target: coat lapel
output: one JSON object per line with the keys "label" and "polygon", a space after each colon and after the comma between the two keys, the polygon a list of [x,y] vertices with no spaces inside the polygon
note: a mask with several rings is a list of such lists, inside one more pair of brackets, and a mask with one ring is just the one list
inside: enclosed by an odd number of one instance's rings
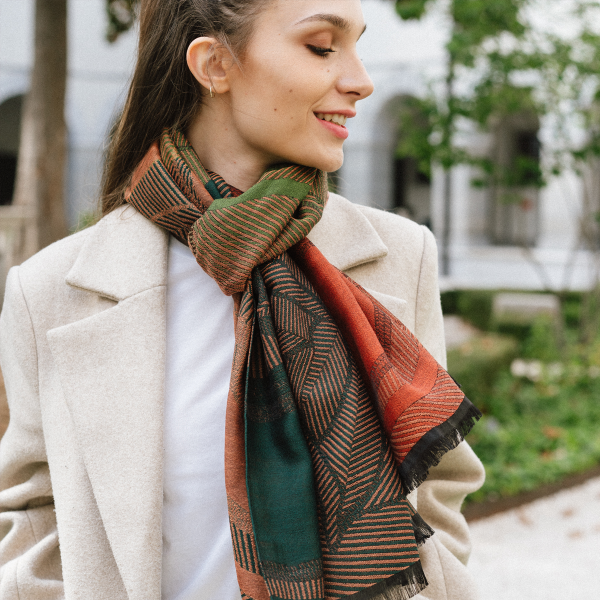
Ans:
{"label": "coat lapel", "polygon": [[160,599],[160,579],[162,555],[162,504],[163,416],[166,316],[165,312],[168,236],[130,207],[115,211],[101,221],[90,234],[66,280],[71,285],[117,301],[115,306],[81,320],[49,331],[48,339],[105,529],[122,578],[131,600]]}
{"label": "coat lapel", "polygon": [[388,249],[373,226],[356,205],[338,195],[330,193],[322,218],[313,229],[308,237],[334,266],[343,271],[347,270],[365,263],[385,257],[388,253]]}

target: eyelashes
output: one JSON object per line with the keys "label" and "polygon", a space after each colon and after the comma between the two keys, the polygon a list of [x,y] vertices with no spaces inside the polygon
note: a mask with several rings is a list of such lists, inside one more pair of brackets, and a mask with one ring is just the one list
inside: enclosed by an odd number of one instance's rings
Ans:
{"label": "eyelashes", "polygon": [[320,47],[308,44],[307,47],[310,51],[319,56],[324,57],[328,54],[335,52],[332,48],[328,48]]}

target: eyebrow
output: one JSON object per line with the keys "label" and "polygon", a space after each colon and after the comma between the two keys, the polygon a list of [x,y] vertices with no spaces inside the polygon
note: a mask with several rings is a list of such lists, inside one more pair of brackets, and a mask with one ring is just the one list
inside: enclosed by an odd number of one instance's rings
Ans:
{"label": "eyebrow", "polygon": [[[346,19],[338,15],[323,13],[317,13],[301,20],[295,24],[298,25],[309,22],[326,22],[343,31],[349,31],[351,28],[351,23]],[[361,33],[361,36],[366,29],[366,24]]]}

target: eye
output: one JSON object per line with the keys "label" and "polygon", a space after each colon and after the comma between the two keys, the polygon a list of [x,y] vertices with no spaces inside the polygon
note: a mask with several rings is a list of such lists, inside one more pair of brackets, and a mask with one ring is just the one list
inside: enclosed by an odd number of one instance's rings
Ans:
{"label": "eye", "polygon": [[307,47],[310,51],[319,56],[324,57],[328,54],[331,53],[335,52],[332,48],[328,48],[320,47],[308,44]]}

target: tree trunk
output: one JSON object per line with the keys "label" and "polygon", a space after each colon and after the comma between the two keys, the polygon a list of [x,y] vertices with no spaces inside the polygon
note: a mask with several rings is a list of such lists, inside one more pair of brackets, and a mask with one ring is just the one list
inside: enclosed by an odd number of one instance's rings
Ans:
{"label": "tree trunk", "polygon": [[441,240],[441,274],[444,276],[449,276],[451,267],[450,264],[450,248],[451,238],[452,216],[452,172],[449,167],[444,171],[443,220],[443,226]]}
{"label": "tree trunk", "polygon": [[67,0],[35,0],[35,52],[30,87],[24,105],[16,183],[13,204],[22,217],[20,230],[14,240],[12,264],[18,264],[45,246],[65,236],[67,231],[64,196],[67,147],[67,133],[64,112],[67,71]]}

